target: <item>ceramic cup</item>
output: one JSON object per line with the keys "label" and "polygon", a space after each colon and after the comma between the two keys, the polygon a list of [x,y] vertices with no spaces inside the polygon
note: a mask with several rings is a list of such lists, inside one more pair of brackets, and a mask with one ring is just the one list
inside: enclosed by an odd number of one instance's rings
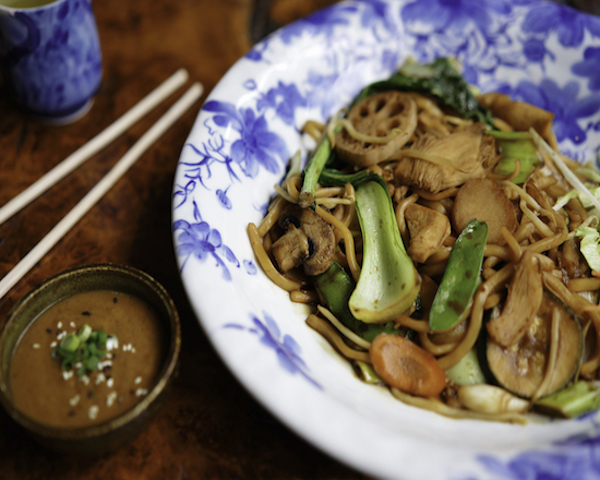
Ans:
{"label": "ceramic cup", "polygon": [[83,116],[91,107],[94,96],[100,84],[102,72],[102,62],[99,38],[90,0],[0,0],[0,65],[5,89],[12,100],[24,110],[56,123],[67,123]]}

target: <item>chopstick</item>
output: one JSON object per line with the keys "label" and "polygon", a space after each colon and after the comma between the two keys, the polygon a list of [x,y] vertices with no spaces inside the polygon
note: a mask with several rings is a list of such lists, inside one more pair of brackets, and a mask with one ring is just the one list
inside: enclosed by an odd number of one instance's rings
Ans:
{"label": "chopstick", "polygon": [[147,149],[177,120],[183,115],[202,94],[203,89],[201,84],[195,83],[187,91],[131,148],[95,186],[76,204],[35,247],[21,259],[13,269],[0,280],[0,299],[40,260],[105,194],[126,172]]}
{"label": "chopstick", "polygon": [[141,118],[163,101],[172,93],[186,82],[189,75],[185,69],[180,69],[118,119],[84,145],[74,152],[39,179],[0,208],[0,225],[9,218],[27,205],[83,163],[110,143]]}

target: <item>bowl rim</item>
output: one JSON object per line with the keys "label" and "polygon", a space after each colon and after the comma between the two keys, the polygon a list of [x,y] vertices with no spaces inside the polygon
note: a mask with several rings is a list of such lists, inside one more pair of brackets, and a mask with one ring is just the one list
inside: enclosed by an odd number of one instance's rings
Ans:
{"label": "bowl rim", "polygon": [[[181,327],[179,315],[174,302],[164,286],[149,274],[132,266],[109,263],[92,263],[71,268],[50,276],[23,296],[10,310],[5,321],[0,327],[0,349],[2,349],[8,329],[23,308],[38,295],[60,282],[68,281],[81,275],[92,275],[97,272],[123,275],[143,286],[154,294],[165,308],[167,316],[159,315],[164,320],[168,320],[168,326],[171,336],[158,379],[148,394],[132,407],[116,417],[95,425],[79,427],[62,427],[50,426],[32,419],[21,411],[7,393],[9,389],[8,383],[0,371],[0,404],[11,418],[24,429],[46,438],[59,438],[63,440],[72,440],[96,438],[117,430],[129,424],[139,417],[162,395],[177,369],[181,347]],[[50,304],[47,308],[66,298],[70,298],[69,294]],[[36,316],[27,323],[27,329],[37,318]],[[15,346],[20,342],[21,336]]]}

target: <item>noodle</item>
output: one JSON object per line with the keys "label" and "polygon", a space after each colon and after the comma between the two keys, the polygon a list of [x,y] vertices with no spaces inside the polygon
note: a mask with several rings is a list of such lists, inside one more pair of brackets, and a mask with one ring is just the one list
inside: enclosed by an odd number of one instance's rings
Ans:
{"label": "noodle", "polygon": [[358,346],[368,351],[371,343],[366,341],[346,327],[328,310],[320,305],[317,308],[322,315],[328,320],[347,338]]}
{"label": "noodle", "polygon": [[248,226],[248,233],[253,250],[260,265],[271,280],[281,288],[289,292],[300,289],[300,284],[287,278],[280,274],[276,268],[275,268],[263,247],[258,231],[255,225],[251,223]]}
{"label": "noodle", "polygon": [[371,363],[370,355],[366,352],[355,350],[347,346],[331,325],[324,320],[313,314],[310,314],[307,319],[306,322],[309,326],[324,336],[334,348],[344,356],[349,359],[361,361],[368,363]]}

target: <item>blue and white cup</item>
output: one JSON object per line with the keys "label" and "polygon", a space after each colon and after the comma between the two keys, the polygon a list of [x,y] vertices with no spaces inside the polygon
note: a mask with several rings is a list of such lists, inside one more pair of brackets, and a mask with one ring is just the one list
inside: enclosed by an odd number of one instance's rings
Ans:
{"label": "blue and white cup", "polygon": [[102,56],[96,24],[90,0],[0,0],[0,66],[5,90],[13,101],[24,110],[55,123],[69,123],[85,115],[90,108],[101,81],[102,71]]}

